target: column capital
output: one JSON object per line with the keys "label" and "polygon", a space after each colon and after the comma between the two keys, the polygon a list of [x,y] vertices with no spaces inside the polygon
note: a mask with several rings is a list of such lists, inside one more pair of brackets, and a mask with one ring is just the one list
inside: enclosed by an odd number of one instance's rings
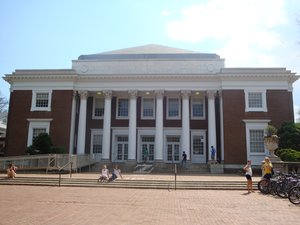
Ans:
{"label": "column capital", "polygon": [[81,99],[86,99],[88,95],[88,91],[78,91],[78,95],[79,94]]}
{"label": "column capital", "polygon": [[188,98],[190,96],[191,92],[190,90],[181,90],[181,96],[184,98]]}
{"label": "column capital", "polygon": [[208,90],[207,93],[208,98],[214,98],[217,92],[216,90]]}
{"label": "column capital", "polygon": [[107,98],[111,98],[112,96],[112,91],[110,90],[106,90],[102,91],[106,99]]}
{"label": "column capital", "polygon": [[163,97],[164,93],[164,90],[154,90],[154,92],[156,95],[156,97]]}
{"label": "column capital", "polygon": [[128,92],[130,96],[130,98],[136,98],[137,96],[138,91],[136,90],[129,90]]}

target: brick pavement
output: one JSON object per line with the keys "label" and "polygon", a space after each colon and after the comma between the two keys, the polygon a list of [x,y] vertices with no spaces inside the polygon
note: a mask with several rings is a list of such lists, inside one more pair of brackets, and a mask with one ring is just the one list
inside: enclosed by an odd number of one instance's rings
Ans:
{"label": "brick pavement", "polygon": [[122,225],[133,225],[137,224],[150,225],[156,225],[160,224],[167,225],[176,224],[185,225],[198,224],[221,225],[228,224],[232,225],[261,224],[270,224],[274,225],[281,224],[298,224],[300,220],[300,206],[296,206],[292,204],[286,199],[281,199],[270,196],[263,195],[258,192],[247,194],[243,191],[181,190],[176,190],[126,189],[109,189],[60,187],[16,186],[10,186],[0,185],[0,210],[1,214],[0,225],[91,225],[95,224]]}

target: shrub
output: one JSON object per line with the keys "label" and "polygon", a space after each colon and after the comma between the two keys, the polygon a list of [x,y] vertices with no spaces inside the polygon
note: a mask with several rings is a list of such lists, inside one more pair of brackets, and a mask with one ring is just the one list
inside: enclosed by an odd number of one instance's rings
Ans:
{"label": "shrub", "polygon": [[299,162],[300,160],[300,152],[292,149],[280,149],[276,150],[276,155],[281,158],[282,161],[297,162]]}
{"label": "shrub", "polygon": [[61,147],[52,147],[50,153],[57,154],[65,154],[66,152],[65,148]]}

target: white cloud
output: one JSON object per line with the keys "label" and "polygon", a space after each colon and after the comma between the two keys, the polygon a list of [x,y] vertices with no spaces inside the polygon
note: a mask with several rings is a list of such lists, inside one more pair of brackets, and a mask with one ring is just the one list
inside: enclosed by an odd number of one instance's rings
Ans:
{"label": "white cloud", "polygon": [[288,20],[284,7],[284,0],[241,0],[212,0],[204,3],[196,4],[182,10],[180,19],[170,22],[167,26],[167,32],[170,38],[174,40],[185,41],[195,43],[208,40],[223,43],[222,49],[215,49],[218,54],[230,60],[229,66],[250,66],[257,65],[275,64],[272,55],[267,52],[282,45],[281,34],[275,30],[280,26],[287,24]]}

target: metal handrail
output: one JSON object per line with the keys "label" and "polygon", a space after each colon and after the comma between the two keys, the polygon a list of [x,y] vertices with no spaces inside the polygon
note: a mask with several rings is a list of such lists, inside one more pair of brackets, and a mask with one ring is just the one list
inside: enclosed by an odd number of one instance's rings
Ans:
{"label": "metal handrail", "polygon": [[59,168],[59,188],[61,185],[60,186],[61,182],[61,173],[62,169],[63,169],[69,165],[70,165],[70,171],[69,169],[70,177],[71,179],[72,177],[72,165],[73,163],[72,158],[68,163],[63,166]]}

